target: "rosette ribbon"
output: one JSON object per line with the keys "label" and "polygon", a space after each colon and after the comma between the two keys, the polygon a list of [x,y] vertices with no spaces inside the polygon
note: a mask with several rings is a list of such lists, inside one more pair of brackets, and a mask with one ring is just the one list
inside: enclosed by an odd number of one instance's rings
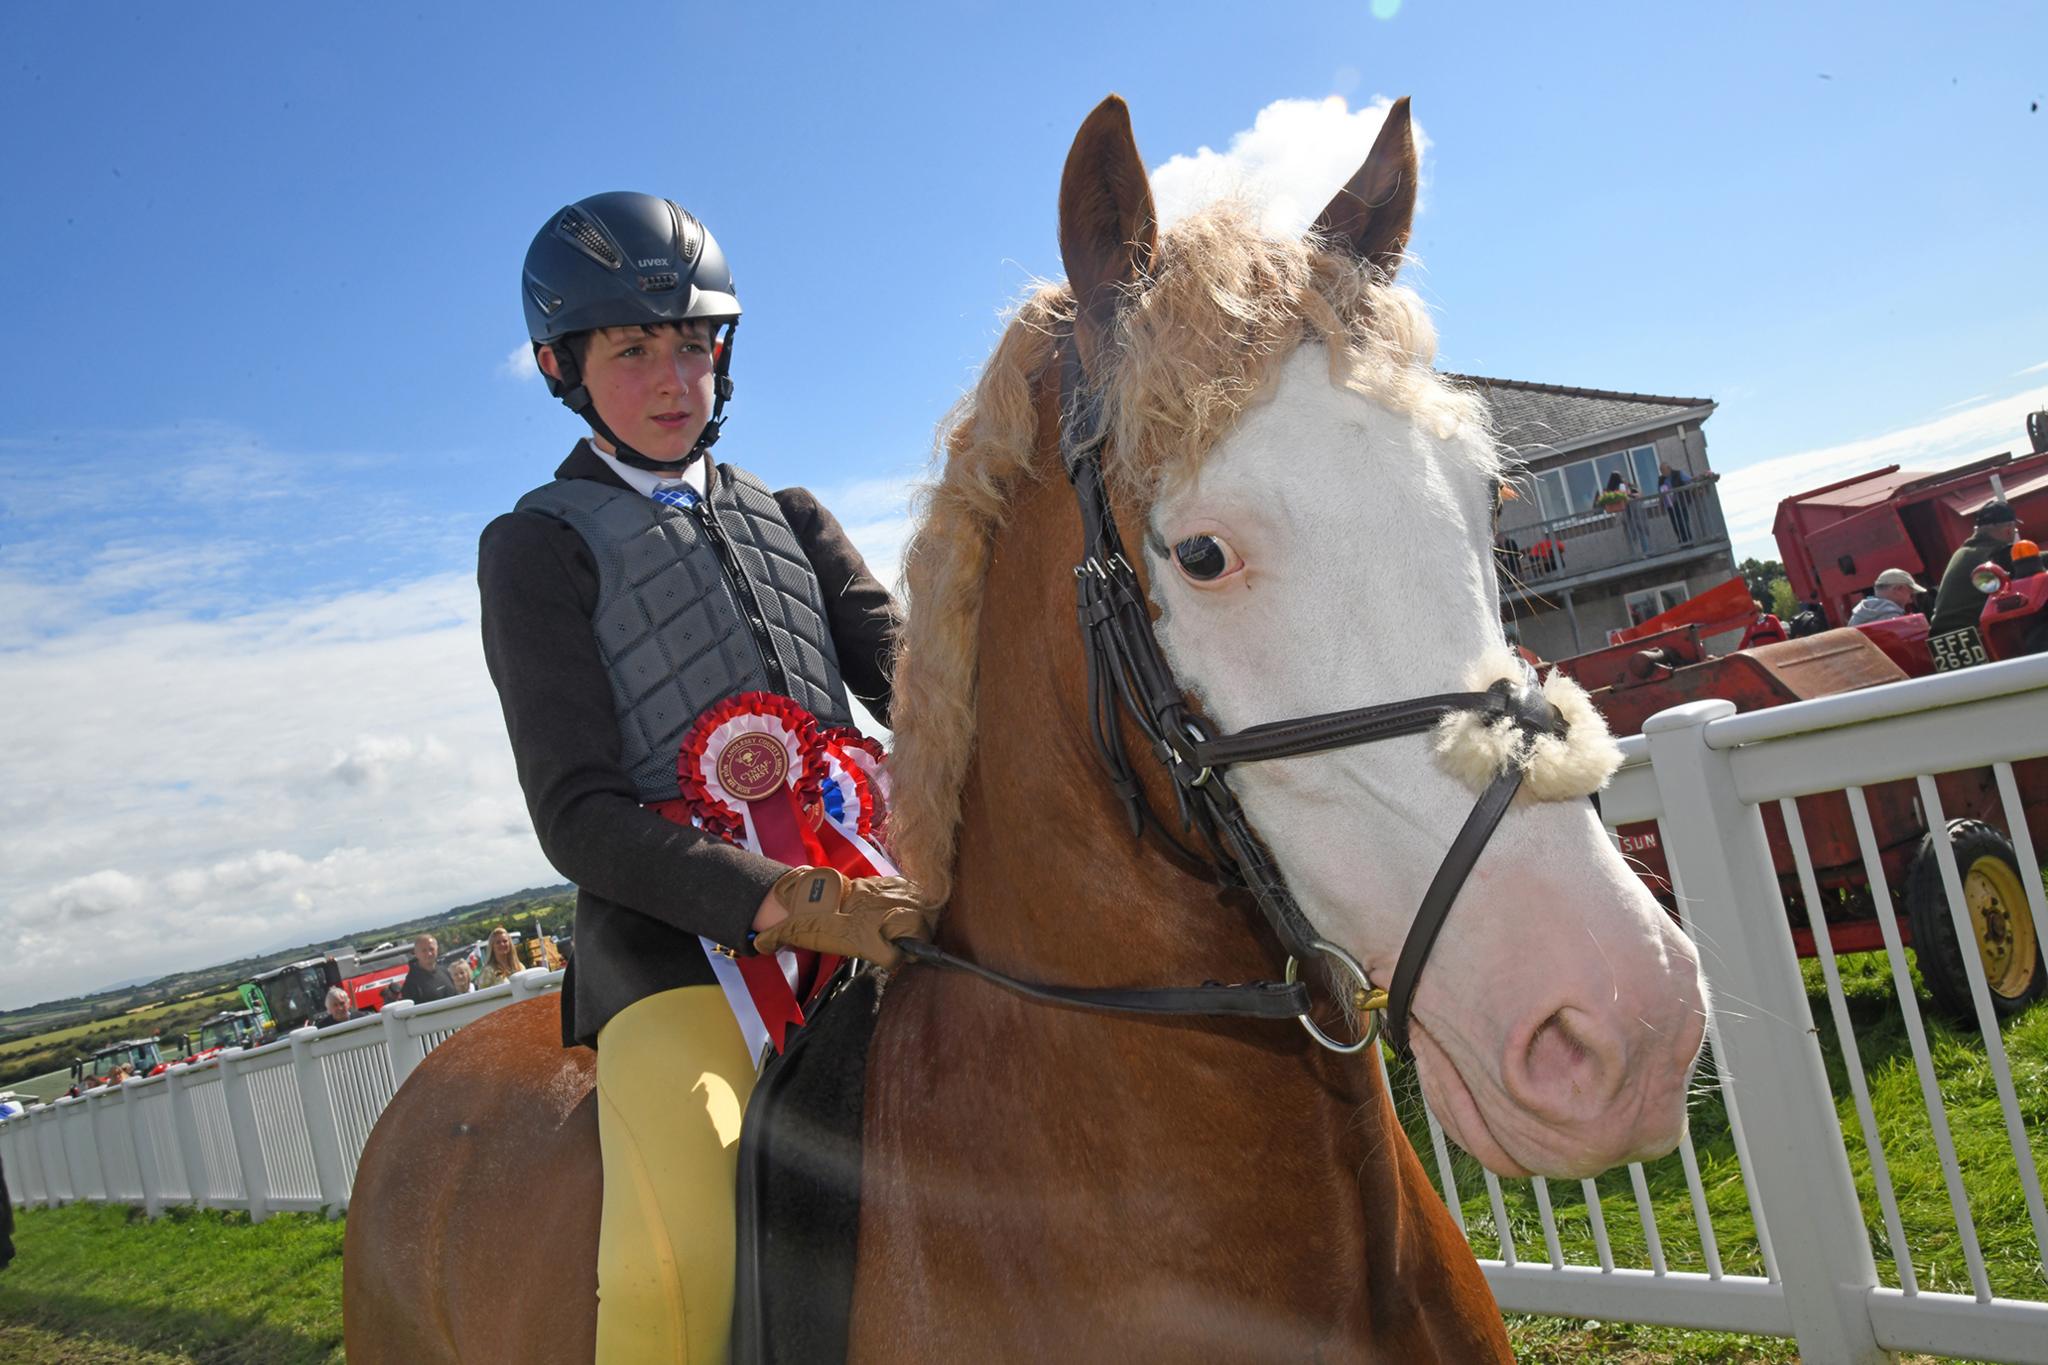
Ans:
{"label": "rosette ribbon", "polygon": [[[706,709],[683,739],[678,756],[679,799],[652,807],[668,819],[696,826],[758,854],[792,866],[833,866],[853,878],[894,874],[895,868],[873,840],[875,811],[884,804],[879,745],[845,726],[824,733],[809,712],[786,696],[758,691],[734,695]],[[791,1026],[802,1023],[814,993],[829,980],[840,959],[789,949],[772,956],[734,956],[708,938],[701,940],[752,1056],[763,1059],[769,1047],[781,1052]]]}

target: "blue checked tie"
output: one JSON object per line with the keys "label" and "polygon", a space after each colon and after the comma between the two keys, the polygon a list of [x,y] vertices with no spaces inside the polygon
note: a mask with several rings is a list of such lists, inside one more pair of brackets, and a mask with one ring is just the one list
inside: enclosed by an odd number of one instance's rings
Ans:
{"label": "blue checked tie", "polygon": [[694,509],[702,500],[697,491],[685,481],[677,480],[657,487],[650,495],[656,502],[675,508],[686,510]]}

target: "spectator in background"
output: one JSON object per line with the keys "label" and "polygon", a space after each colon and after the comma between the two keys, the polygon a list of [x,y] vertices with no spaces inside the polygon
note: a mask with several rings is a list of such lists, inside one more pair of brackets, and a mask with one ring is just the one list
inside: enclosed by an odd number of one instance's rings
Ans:
{"label": "spectator in background", "polygon": [[484,961],[475,979],[476,988],[482,990],[501,983],[523,968],[510,935],[505,927],[500,926],[490,931]]}
{"label": "spectator in background", "polygon": [[2008,503],[2001,499],[1985,506],[1975,516],[1973,534],[1955,552],[1944,571],[1930,616],[1929,632],[1932,637],[1979,624],[1985,598],[1972,583],[1973,572],[1982,563],[1991,562],[2011,571],[2011,546],[2019,532],[2018,518]]}
{"label": "spectator in background", "polygon": [[431,934],[421,934],[415,941],[414,956],[401,989],[401,997],[419,1004],[447,998],[457,993],[447,969],[439,964],[439,944]]}
{"label": "spectator in background", "polygon": [[327,991],[324,1003],[325,1023],[330,1024],[345,1022],[353,1017],[356,1012],[348,992],[342,985],[334,985]]}
{"label": "spectator in background", "polygon": [[1905,569],[1891,568],[1880,573],[1875,581],[1873,595],[1857,603],[1848,620],[1848,625],[1857,626],[1918,611],[1916,596],[1926,590]]}
{"label": "spectator in background", "polygon": [[1761,600],[1752,599],[1752,605],[1756,613],[1756,618],[1747,629],[1740,642],[1738,649],[1745,649],[1758,645],[1782,641],[1788,639],[1788,633],[1781,619],[1771,612]]}
{"label": "spectator in background", "polygon": [[1668,460],[1660,464],[1660,473],[1657,485],[1660,501],[1668,519],[1682,544],[1689,544],[1692,540],[1689,499],[1680,496],[1677,492],[1689,483],[1687,475],[1673,466]]}
{"label": "spectator in background", "polygon": [[1644,521],[1638,491],[1620,472],[1611,472],[1602,493],[1596,495],[1595,510],[1610,510],[1622,523],[1632,552],[1646,556],[1650,551],[1647,526]]}
{"label": "spectator in background", "polygon": [[457,958],[447,969],[455,994],[466,993],[473,989],[471,967],[468,958]]}

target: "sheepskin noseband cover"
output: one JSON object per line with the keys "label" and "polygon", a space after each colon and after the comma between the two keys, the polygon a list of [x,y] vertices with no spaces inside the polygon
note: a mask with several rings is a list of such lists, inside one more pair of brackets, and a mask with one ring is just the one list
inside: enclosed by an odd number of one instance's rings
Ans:
{"label": "sheepskin noseband cover", "polygon": [[[1434,746],[1441,765],[1476,792],[1483,791],[1494,778],[1520,760],[1527,770],[1517,800],[1553,801],[1585,797],[1602,788],[1620,764],[1621,754],[1602,717],[1578,682],[1555,671],[1541,685],[1542,696],[1556,709],[1566,726],[1565,735],[1528,736],[1509,719],[1466,712],[1449,715],[1437,725]],[[1503,645],[1488,650],[1466,674],[1465,686],[1481,692],[1504,678],[1520,686],[1538,685],[1526,662]]]}

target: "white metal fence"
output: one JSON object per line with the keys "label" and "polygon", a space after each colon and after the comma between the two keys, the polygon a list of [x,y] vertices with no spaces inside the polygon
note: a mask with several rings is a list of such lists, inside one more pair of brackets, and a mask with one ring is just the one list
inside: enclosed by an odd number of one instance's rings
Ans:
{"label": "white metal fence", "polygon": [[259,1221],[276,1211],[344,1211],[369,1130],[403,1079],[431,1049],[465,1025],[505,1005],[559,988],[562,973],[528,970],[500,985],[424,1005],[399,1000],[370,1015],[322,1029],[300,1028],[284,1039],[250,1050],[230,1049],[207,1061],[57,1100],[0,1124],[0,1148],[12,1201],[21,1207],[83,1201],[140,1204],[154,1217],[166,1203],[243,1210]]}
{"label": "white metal fence", "polygon": [[[1982,1038],[1963,1057],[1931,1049],[1896,928],[1884,921],[1891,981],[1909,1049],[1918,1113],[1878,1112],[1835,959],[1795,798],[1842,791],[1879,905],[1891,898],[1862,788],[1897,779],[1914,780],[1928,827],[1947,825],[1933,774],[1990,766],[2036,924],[2048,929],[2048,914],[2011,763],[2048,752],[2048,656],[1996,664],[1738,716],[1727,701],[1694,702],[1651,718],[1601,805],[1610,827],[1655,820],[1688,926],[1700,943],[1716,1001],[1711,1091],[1695,1097],[1692,1134],[1670,1159],[1564,1185],[1481,1175],[1491,1219],[1467,1229],[1503,1309],[1797,1337],[1804,1360],[1867,1365],[1896,1349],[2048,1365],[2048,1235],[2035,1144],[2048,1144],[2048,1058],[2008,1055],[1977,956],[1964,953]],[[340,1209],[375,1114],[428,1049],[465,1022],[558,979],[526,972],[507,986],[427,1006],[393,1005],[378,1016],[62,1102],[0,1125],[0,1145],[16,1203],[51,1204],[81,1199],[244,1208],[258,1219],[271,1209]],[[1924,1136],[1937,1154],[1954,1224],[1928,1247],[1909,1246],[1885,1145]],[[1828,992],[1828,1037],[1812,1016],[1762,816],[1776,804],[1788,829]],[[1967,1061],[1990,1069],[2003,1131],[1967,1133],[1970,1162],[1963,1161],[1944,1106],[1943,1072]],[[1954,856],[1937,840],[1942,883],[1961,942],[1975,941]],[[1426,1124],[1445,1198],[1463,1227],[1458,1168],[1433,1118]],[[2003,1226],[2028,1226],[2022,1250],[1985,1251],[1976,1218],[1995,1203]],[[1672,1226],[1654,1212],[1651,1185],[1682,1183],[1690,1213]],[[1859,1119],[1845,1134],[1827,1069],[1830,1049]],[[1867,1171],[1859,1192],[1851,1146]]]}
{"label": "white metal fence", "polygon": [[[1694,1096],[1692,1131],[1674,1156],[1567,1186],[1499,1179],[1452,1155],[1433,1117],[1424,1115],[1440,1183],[1462,1227],[1461,1197],[1483,1184],[1489,1216],[1466,1229],[1503,1309],[1796,1337],[1807,1362],[1880,1362],[1901,1349],[2029,1365],[2048,1365],[2048,1228],[2038,1164],[2048,1145],[2048,1058],[2009,1055],[1976,952],[1964,952],[1980,1035],[1961,1048],[1931,1049],[1897,926],[1881,915],[1893,1000],[1909,1048],[1880,1072],[1891,1102],[1880,1114],[1858,1042],[1796,798],[1841,792],[1878,906],[1893,901],[1863,788],[1910,779],[1929,829],[1948,825],[1933,775],[1989,767],[2036,926],[2048,927],[2048,908],[2011,762],[2048,753],[2048,657],[2033,657],[1736,716],[1730,701],[1699,701],[1656,715],[1623,748],[1627,760],[1601,804],[1609,828],[1655,820],[1687,925],[1700,943],[1716,1006],[1710,1033],[1712,1092]],[[1785,823],[1828,997],[1828,1029],[1813,1018],[1761,812],[1774,805]],[[1885,1143],[1933,1149],[1954,1225],[1909,1246]],[[2002,1122],[1997,1132],[1967,1132],[1971,1161],[1961,1160],[1944,1101],[1964,1065],[1990,1071]],[[1959,941],[1975,944],[1960,873],[1946,839],[1934,841],[1942,884]],[[1988,1213],[2031,1234],[1994,1257],[1979,1244],[1977,1220]],[[1659,1223],[1651,1184],[1684,1185],[1690,1214]],[[1858,1119],[1845,1134],[1827,1064],[1831,1056]],[[1704,1163],[1694,1134],[1715,1137]],[[1889,1073],[1910,1066],[1913,1085]]]}

